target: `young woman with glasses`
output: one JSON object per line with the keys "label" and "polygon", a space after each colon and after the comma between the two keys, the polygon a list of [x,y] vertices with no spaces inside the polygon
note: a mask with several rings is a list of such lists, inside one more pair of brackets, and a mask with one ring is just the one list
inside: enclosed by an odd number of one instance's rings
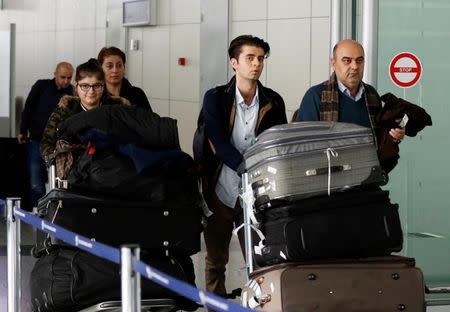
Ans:
{"label": "young woman with glasses", "polygon": [[122,104],[126,105],[130,105],[129,101],[123,98],[109,96],[105,90],[105,75],[102,68],[96,59],[91,58],[88,62],[79,65],[76,69],[75,81],[76,85],[76,96],[64,96],[60,101],[57,108],[52,113],[46,125],[40,145],[41,154],[45,161],[53,153],[55,149],[57,138],[56,132],[59,126],[64,120],[73,115],[82,111],[87,111],[102,105]]}

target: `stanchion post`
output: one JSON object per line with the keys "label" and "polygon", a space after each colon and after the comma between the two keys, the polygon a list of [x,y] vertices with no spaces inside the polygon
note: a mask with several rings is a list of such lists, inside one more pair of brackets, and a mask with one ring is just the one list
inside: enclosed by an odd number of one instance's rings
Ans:
{"label": "stanchion post", "polygon": [[7,198],[6,212],[7,232],[7,257],[8,295],[7,312],[20,312],[21,287],[20,286],[21,279],[20,254],[20,220],[14,217],[14,207],[20,208],[20,198]]}
{"label": "stanchion post", "polygon": [[[243,207],[244,227],[245,249],[246,257],[245,257],[247,269],[247,279],[249,276],[253,271],[252,243],[250,219],[249,210],[254,208],[249,204],[247,196],[244,196],[244,198],[242,201]],[[242,184],[243,194],[247,194],[250,190],[249,191],[248,178],[248,173],[244,173],[242,176]]]}
{"label": "stanchion post", "polygon": [[[134,275],[133,273],[134,288],[136,307],[136,311],[140,312],[141,310],[141,277],[140,273],[135,270],[133,270]],[[140,248],[141,247],[137,246],[133,249],[133,255],[136,260],[140,260]]]}
{"label": "stanchion post", "polygon": [[[138,296],[137,292],[136,274],[133,268],[133,255],[132,248],[136,246],[125,245],[121,247],[121,284],[122,306],[122,312],[138,312],[137,307],[137,300]],[[140,298],[139,301],[140,304]]]}
{"label": "stanchion post", "polygon": [[56,182],[56,166],[54,161],[53,161],[48,168],[48,181],[50,189],[51,190],[55,189],[57,187]]}

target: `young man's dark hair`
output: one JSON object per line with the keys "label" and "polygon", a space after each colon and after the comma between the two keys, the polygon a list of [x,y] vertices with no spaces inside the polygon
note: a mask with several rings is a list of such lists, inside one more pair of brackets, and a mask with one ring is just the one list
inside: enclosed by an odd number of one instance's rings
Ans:
{"label": "young man's dark hair", "polygon": [[266,58],[269,56],[270,52],[270,48],[269,44],[262,39],[251,35],[241,35],[232,40],[229,47],[228,52],[229,58],[231,59],[233,58],[238,59],[239,55],[241,52],[241,48],[245,45],[258,47],[263,49],[264,50],[264,54]]}

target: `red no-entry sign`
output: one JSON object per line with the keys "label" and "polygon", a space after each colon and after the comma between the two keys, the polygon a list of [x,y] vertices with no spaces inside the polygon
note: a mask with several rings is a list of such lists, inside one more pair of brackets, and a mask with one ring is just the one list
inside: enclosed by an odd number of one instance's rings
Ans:
{"label": "red no-entry sign", "polygon": [[418,57],[411,53],[407,52],[403,52],[396,55],[392,60],[389,67],[389,71],[390,77],[393,83],[400,87],[404,88],[408,88],[414,86],[420,79],[422,72],[422,66],[420,61]]}

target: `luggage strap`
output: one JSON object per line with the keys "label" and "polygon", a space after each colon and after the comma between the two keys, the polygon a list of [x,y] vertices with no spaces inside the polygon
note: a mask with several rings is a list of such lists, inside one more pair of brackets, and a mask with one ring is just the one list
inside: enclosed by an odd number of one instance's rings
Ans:
{"label": "luggage strap", "polygon": [[330,196],[331,190],[331,157],[338,157],[338,153],[335,149],[331,148],[327,148],[326,151],[327,158],[328,164],[328,196]]}
{"label": "luggage strap", "polygon": [[241,205],[243,209],[247,209],[247,212],[249,216],[251,223],[255,224],[259,224],[255,216],[253,207],[254,207],[255,198],[254,197],[251,185],[248,185],[246,189],[248,190],[244,193],[242,193],[238,196],[241,198],[242,203]]}
{"label": "luggage strap", "polygon": [[[43,249],[39,249],[38,248],[36,244],[35,249],[32,253],[34,257],[39,258],[45,253],[48,254],[54,249],[55,245],[53,245],[51,236],[48,232],[43,242]],[[56,208],[56,210],[52,218],[51,223],[53,224],[56,218],[59,211],[62,207],[62,200],[58,200],[58,204]],[[48,212],[48,208],[52,201],[49,201],[46,206],[47,214]]]}
{"label": "luggage strap", "polygon": [[[242,205],[243,209],[246,209],[250,220],[250,225],[249,223],[250,228],[254,230],[258,235],[260,240],[257,246],[254,246],[255,253],[261,255],[262,253],[262,248],[265,247],[264,243],[265,237],[261,230],[259,230],[256,226],[258,223],[254,213],[254,204],[255,200],[251,185],[247,185],[247,187],[242,189],[248,190],[239,195],[240,199],[241,197]],[[243,223],[233,230],[233,235],[237,235],[238,231],[246,224],[244,219]]]}
{"label": "luggage strap", "polygon": [[[52,244],[51,243],[51,238],[49,233],[47,233],[47,236],[45,240],[46,242],[44,243],[45,249],[47,253],[48,254],[49,254],[49,250]],[[59,211],[62,207],[62,200],[58,200],[58,205],[57,205],[55,213],[52,218],[51,223],[53,224],[55,221]],[[49,204],[50,205],[51,202],[50,200],[47,205],[47,209]],[[49,243],[51,244],[48,244]]]}
{"label": "luggage strap", "polygon": [[[265,246],[264,243],[265,237],[261,230],[256,227],[255,225],[251,224],[249,224],[250,228],[254,230],[257,234],[259,236],[260,240],[257,246],[254,246],[255,255],[256,254],[261,255],[262,253],[262,248],[266,247]],[[238,231],[245,226],[245,222],[234,229],[232,233],[237,236]]]}
{"label": "luggage strap", "polygon": [[342,165],[331,166],[331,158],[333,157],[337,158],[339,156],[337,151],[333,148],[329,147],[323,152],[326,154],[327,158],[327,167],[310,169],[306,170],[305,175],[308,176],[314,176],[327,174],[328,176],[328,183],[327,191],[328,189],[328,194],[330,197],[331,189],[331,174],[335,172],[339,172],[349,170],[351,170],[351,165],[348,164]]}
{"label": "luggage strap", "polygon": [[248,292],[246,291],[242,293],[242,301],[244,306],[253,309],[262,306],[266,303],[270,301],[271,301],[271,295],[269,294],[262,293],[261,286],[260,287],[261,280],[257,280],[251,279],[245,284],[246,288],[252,290],[254,295],[249,298],[248,297]]}

